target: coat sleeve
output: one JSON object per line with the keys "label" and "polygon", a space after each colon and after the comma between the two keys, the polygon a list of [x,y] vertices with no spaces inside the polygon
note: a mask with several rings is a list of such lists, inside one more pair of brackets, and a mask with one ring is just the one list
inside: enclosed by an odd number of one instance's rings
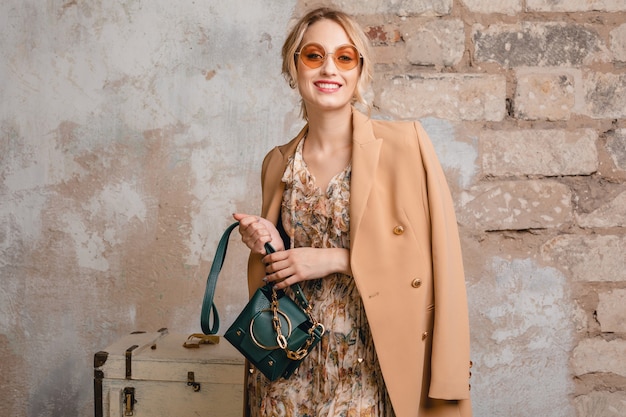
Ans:
{"label": "coat sleeve", "polygon": [[468,309],[461,248],[453,203],[445,176],[428,135],[419,123],[415,123],[416,130],[423,162],[427,176],[427,190],[431,221],[431,234],[434,299],[434,325],[432,335],[431,373],[429,393],[429,397],[439,399],[456,400],[469,398],[469,366],[470,358]]}
{"label": "coat sleeve", "polygon": [[[261,216],[267,219],[269,207],[269,200],[272,194],[275,190],[267,188],[273,188],[273,184],[268,185],[268,176],[273,179],[276,175],[274,166],[278,165],[278,161],[282,159],[278,148],[275,148],[265,156],[262,164],[261,175],[262,203],[262,209]],[[265,269],[261,260],[264,256],[250,252],[248,263],[248,285],[249,295],[251,298],[255,291],[264,284],[262,279],[265,275]]]}

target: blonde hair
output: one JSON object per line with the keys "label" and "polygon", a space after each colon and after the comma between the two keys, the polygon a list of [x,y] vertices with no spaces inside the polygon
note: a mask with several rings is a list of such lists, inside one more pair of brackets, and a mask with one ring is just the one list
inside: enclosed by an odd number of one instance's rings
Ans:
{"label": "blonde hair", "polygon": [[[325,19],[335,22],[341,26],[360,53],[362,57],[361,61],[359,78],[353,101],[368,106],[363,96],[365,91],[372,79],[371,68],[370,45],[368,37],[358,23],[350,16],[345,13],[338,10],[325,7],[320,7],[309,12],[300,19],[291,30],[284,43],[282,49],[282,73],[293,90],[297,87],[297,62],[296,53],[300,47],[305,33],[312,24]],[[301,103],[301,112],[302,116],[306,121],[307,117],[306,107],[303,100]]]}

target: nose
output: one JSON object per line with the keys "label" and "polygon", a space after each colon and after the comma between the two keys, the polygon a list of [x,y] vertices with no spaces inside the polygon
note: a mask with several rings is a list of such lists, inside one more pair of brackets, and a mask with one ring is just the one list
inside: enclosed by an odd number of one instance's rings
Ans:
{"label": "nose", "polygon": [[324,61],[321,68],[322,73],[331,74],[335,74],[338,70],[338,69],[333,58],[332,53],[327,53]]}

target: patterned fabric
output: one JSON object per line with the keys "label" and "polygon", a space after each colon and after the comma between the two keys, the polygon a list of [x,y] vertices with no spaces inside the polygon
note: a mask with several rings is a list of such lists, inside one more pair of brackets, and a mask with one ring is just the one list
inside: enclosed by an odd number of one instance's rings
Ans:
{"label": "patterned fabric", "polygon": [[[248,377],[248,389],[251,417],[394,417],[392,409],[384,384],[362,302],[352,277],[340,274],[334,274],[322,279],[305,281],[300,283],[306,296],[313,307],[313,315],[326,326],[326,336],[305,359],[296,373],[288,380],[280,379],[271,383],[259,372],[255,372]],[[302,157],[303,138],[287,167],[282,180],[286,183],[281,213],[285,229],[292,238],[292,247],[349,248],[349,202],[351,169],[350,165],[332,179],[324,192],[317,186]]]}

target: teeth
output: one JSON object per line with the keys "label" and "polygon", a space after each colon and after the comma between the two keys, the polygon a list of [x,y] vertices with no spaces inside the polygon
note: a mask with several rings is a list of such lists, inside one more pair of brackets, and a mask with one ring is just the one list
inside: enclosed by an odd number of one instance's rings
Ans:
{"label": "teeth", "polygon": [[320,88],[329,89],[335,89],[339,87],[337,84],[327,83],[319,83],[317,84]]}

